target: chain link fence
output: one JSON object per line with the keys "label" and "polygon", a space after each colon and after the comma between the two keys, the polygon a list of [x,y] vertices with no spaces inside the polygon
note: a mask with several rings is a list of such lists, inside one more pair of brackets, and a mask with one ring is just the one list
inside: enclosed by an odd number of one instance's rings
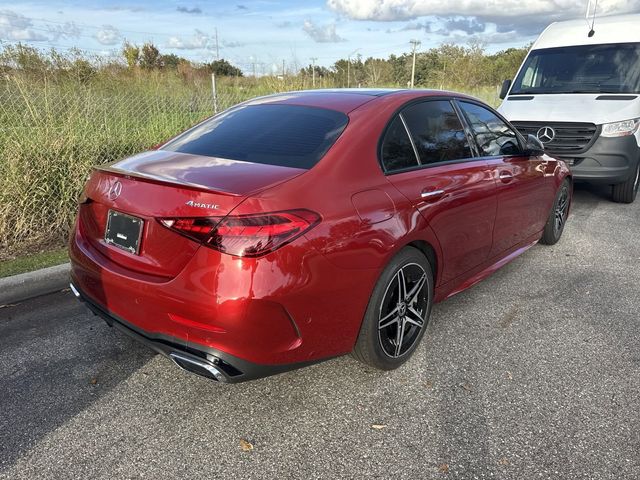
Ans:
{"label": "chain link fence", "polygon": [[[93,165],[111,162],[148,149],[214,113],[214,96],[211,89],[165,89],[161,91],[116,91],[78,87],[70,89],[59,86],[34,85],[13,81],[0,84],[0,260],[28,252],[63,244],[74,219],[78,195]],[[240,93],[216,95],[218,112],[247,98]]]}

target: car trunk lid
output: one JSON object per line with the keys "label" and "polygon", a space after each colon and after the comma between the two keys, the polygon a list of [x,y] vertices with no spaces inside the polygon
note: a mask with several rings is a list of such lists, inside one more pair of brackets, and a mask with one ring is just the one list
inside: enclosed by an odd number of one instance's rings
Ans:
{"label": "car trunk lid", "polygon": [[[164,227],[156,219],[167,217],[224,217],[248,196],[304,173],[303,169],[267,165],[171,152],[157,151],[143,153],[109,166],[96,168],[85,188],[84,195],[87,199],[80,204],[79,221],[80,232],[91,247],[109,260],[130,271],[152,276],[158,281],[175,277],[199,248],[199,244]],[[128,251],[109,241],[105,234],[109,220],[110,211],[141,219],[142,224],[137,252]]]}

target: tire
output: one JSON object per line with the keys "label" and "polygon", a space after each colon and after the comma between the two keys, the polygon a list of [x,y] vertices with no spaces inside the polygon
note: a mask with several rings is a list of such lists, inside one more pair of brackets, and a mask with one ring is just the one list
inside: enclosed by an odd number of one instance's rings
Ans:
{"label": "tire", "polygon": [[[406,247],[396,255],[384,269],[373,290],[352,355],[358,360],[377,369],[386,370],[396,369],[407,361],[420,343],[427,327],[433,301],[433,275],[431,266],[425,256],[416,248]],[[404,290],[400,292],[401,282]],[[400,337],[399,348],[397,341]]]}
{"label": "tire", "polygon": [[545,225],[542,237],[540,241],[542,244],[553,245],[557,243],[561,237],[567,220],[572,194],[571,184],[569,180],[565,179],[558,190],[551,210],[547,221]]}
{"label": "tire", "polygon": [[640,160],[639,160],[634,173],[626,182],[614,185],[613,184],[612,195],[613,201],[620,203],[633,203],[638,193],[640,185]]}

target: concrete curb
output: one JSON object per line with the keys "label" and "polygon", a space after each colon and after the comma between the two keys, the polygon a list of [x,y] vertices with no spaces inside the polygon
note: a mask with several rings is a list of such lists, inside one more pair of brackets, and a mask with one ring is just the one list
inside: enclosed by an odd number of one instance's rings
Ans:
{"label": "concrete curb", "polygon": [[61,290],[69,286],[69,275],[70,265],[67,263],[60,265],[46,268],[34,271],[2,278],[0,278],[0,305],[20,302],[37,296],[55,292]]}

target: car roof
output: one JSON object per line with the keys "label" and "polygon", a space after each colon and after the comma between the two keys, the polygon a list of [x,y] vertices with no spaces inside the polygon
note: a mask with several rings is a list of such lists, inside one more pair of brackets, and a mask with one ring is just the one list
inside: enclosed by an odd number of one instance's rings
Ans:
{"label": "car roof", "polygon": [[260,97],[247,101],[242,105],[280,104],[301,105],[335,110],[347,114],[365,104],[380,98],[389,96],[400,97],[407,101],[416,98],[430,96],[451,96],[469,98],[465,95],[453,92],[421,89],[397,89],[387,88],[371,89],[349,88],[339,88],[337,89],[325,89],[294,91],[281,93]]}

